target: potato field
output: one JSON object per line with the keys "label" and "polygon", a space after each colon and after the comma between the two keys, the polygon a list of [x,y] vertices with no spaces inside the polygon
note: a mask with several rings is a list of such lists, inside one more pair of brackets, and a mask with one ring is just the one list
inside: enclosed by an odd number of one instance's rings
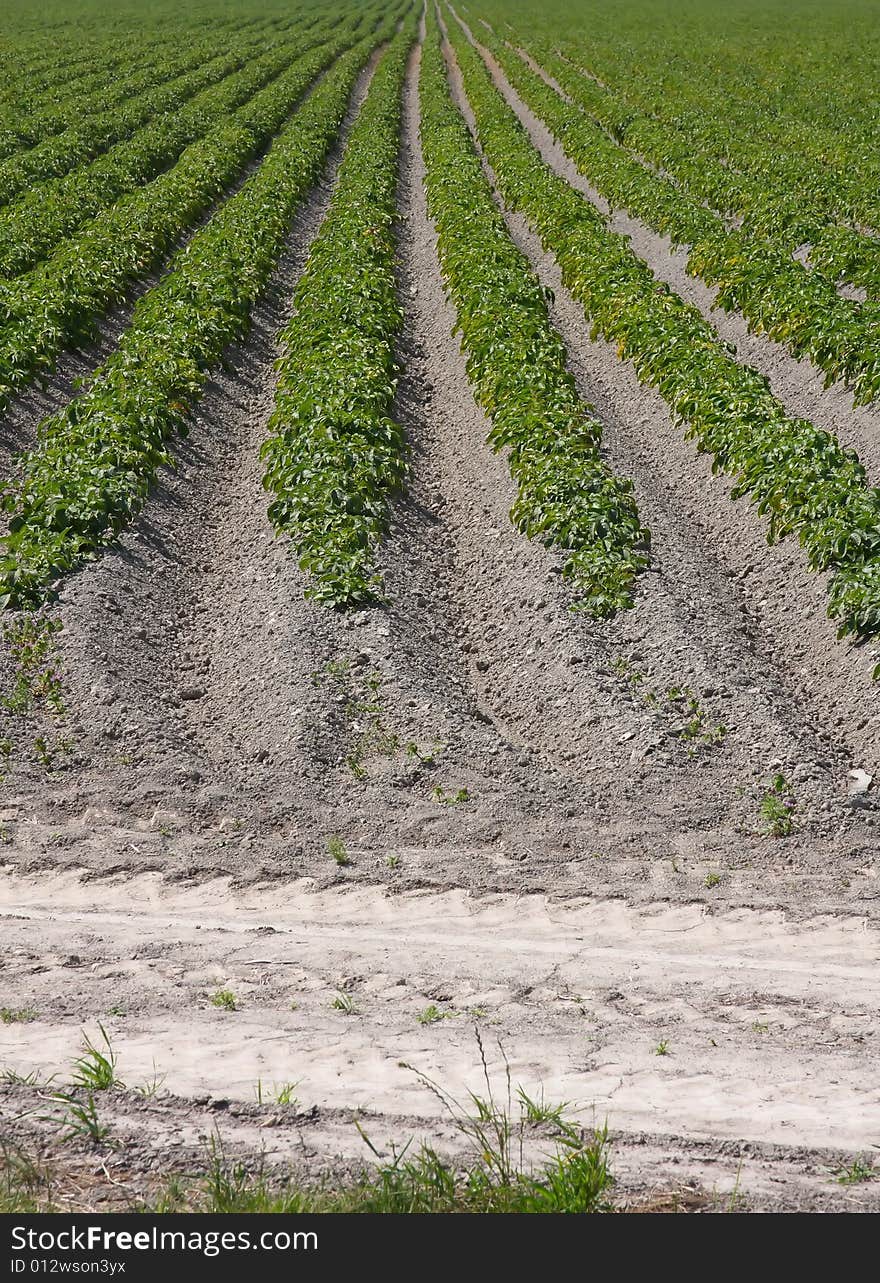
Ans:
{"label": "potato field", "polygon": [[[880,1207],[880,154],[878,135],[879,0],[240,0],[8,1],[0,30],[0,1210],[239,1210],[293,1188],[367,1211],[877,1211]],[[489,1162],[450,1100],[516,1122],[525,1155],[516,1174]],[[449,1181],[428,1181],[428,1152]]]}

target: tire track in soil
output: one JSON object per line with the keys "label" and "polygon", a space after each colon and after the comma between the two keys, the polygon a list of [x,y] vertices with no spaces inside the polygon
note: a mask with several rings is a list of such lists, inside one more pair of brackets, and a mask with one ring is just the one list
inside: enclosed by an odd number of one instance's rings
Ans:
{"label": "tire track in soil", "polygon": [[[463,1100],[480,1077],[473,1023],[480,1024],[493,1083],[503,1084],[506,1058],[512,1080],[535,1098],[570,1101],[584,1125],[607,1120],[612,1134],[611,1168],[626,1192],[687,1187],[704,1197],[738,1188],[752,1207],[876,1207],[880,1193],[871,1183],[850,1192],[835,1184],[834,1171],[871,1148],[880,1111],[874,1079],[873,1015],[878,999],[878,933],[858,918],[821,916],[794,925],[784,915],[745,911],[709,915],[700,907],[581,899],[562,905],[537,896],[496,895],[479,903],[461,892],[389,896],[379,887],[317,892],[304,880],[234,891],[224,879],[176,887],[155,874],[109,878],[96,890],[76,875],[45,872],[31,878],[7,872],[0,877],[0,909],[7,943],[5,997],[40,1011],[37,1021],[7,1027],[4,1062],[19,1072],[67,1073],[86,1024],[105,1023],[130,1087],[160,1074],[163,1090],[155,1101],[116,1091],[100,1107],[102,1121],[111,1123],[123,1162],[198,1152],[200,1134],[219,1124],[225,1144],[281,1165],[311,1157],[305,1168],[369,1158],[353,1123],[356,1109],[381,1149],[421,1135],[448,1154],[463,1143],[408,1065],[413,1065]],[[47,1114],[16,1127],[35,1099],[29,1088],[0,1091],[0,1113],[7,1136],[33,1141],[34,1127],[48,1140]],[[254,1103],[254,1083],[296,1082],[299,1107]],[[222,983],[240,999],[235,1015],[216,1011],[207,998]],[[342,1015],[331,1006],[340,985],[351,994],[358,1014]],[[417,1018],[433,1002],[448,1018],[429,1026]],[[547,1136],[526,1133],[528,1156],[544,1153]]]}
{"label": "tire track in soil", "polygon": [[[485,59],[494,82],[516,114],[546,162],[574,188],[583,194],[605,218],[609,229],[626,237],[636,255],[646,262],[657,279],[669,285],[683,300],[695,307],[726,343],[732,344],[737,359],[767,377],[772,391],[791,416],[806,418],[838,438],[844,446],[856,450],[873,485],[880,485],[880,405],[854,406],[851,392],[841,382],[824,387],[825,375],[805,357],[798,361],[784,346],[764,335],[750,333],[743,315],[715,306],[718,291],[687,271],[688,247],[675,248],[671,241],[622,209],[611,210],[607,201],[578,170],[544,124],[520,98],[491,52],[474,38],[468,25],[458,16],[459,23]],[[540,66],[527,57],[527,64],[567,102],[569,98]]]}
{"label": "tire track in soil", "polygon": [[[672,420],[660,395],[638,383],[630,363],[621,362],[607,342],[591,342],[583,310],[562,285],[558,267],[520,215],[506,216],[516,240],[556,295],[554,318],[564,336],[587,399],[597,407],[606,426],[604,444],[619,470],[635,479],[640,508],[655,537],[654,554],[661,557],[661,576],[668,577],[672,569],[681,583],[680,601],[701,604],[692,626],[710,632],[703,611],[705,575],[712,576],[725,604],[721,611],[741,619],[740,649],[753,650],[762,665],[745,687],[745,694],[768,694],[781,701],[782,722],[798,724],[823,742],[818,758],[836,767],[838,789],[849,765],[875,770],[880,760],[880,716],[872,670],[880,655],[877,645],[859,647],[837,639],[835,627],[826,615],[826,575],[810,572],[800,546],[792,538],[770,547],[766,541],[766,525],[746,500],[730,501],[731,480],[712,473],[708,457],[697,453]],[[570,164],[563,166],[527,111],[487,53],[493,76],[551,169],[570,182]],[[614,627],[625,629],[631,617],[621,614]],[[688,562],[697,557],[698,575],[689,574]],[[656,585],[645,575],[646,593],[656,593]],[[455,83],[459,101],[462,94],[457,68]],[[649,613],[645,629],[654,627]]]}

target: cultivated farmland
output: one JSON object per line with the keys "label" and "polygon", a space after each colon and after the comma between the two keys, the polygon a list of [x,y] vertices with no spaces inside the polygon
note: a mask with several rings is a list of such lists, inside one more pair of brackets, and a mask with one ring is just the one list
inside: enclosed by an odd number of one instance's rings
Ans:
{"label": "cultivated farmland", "polygon": [[[206,1135],[216,1124],[229,1153],[309,1177],[374,1161],[353,1121],[387,1154],[414,1135],[460,1162],[463,1142],[420,1073],[462,1099],[484,1072],[527,1093],[528,1154],[544,1153],[562,1100],[591,1145],[606,1120],[617,1207],[877,1210],[880,1109],[876,1075],[880,975],[880,213],[875,80],[880,18],[876,3],[626,0],[263,0],[178,7],[161,0],[56,0],[41,10],[14,0],[0,32],[0,847],[4,946],[0,976],[0,1123],[12,1154],[38,1155],[56,1175],[56,1205],[88,1206],[100,1158],[110,1206],[157,1200],[173,1175],[196,1203]],[[47,1115],[46,1080],[67,1081],[84,1036],[116,1058],[124,1086],[83,1080]]]}

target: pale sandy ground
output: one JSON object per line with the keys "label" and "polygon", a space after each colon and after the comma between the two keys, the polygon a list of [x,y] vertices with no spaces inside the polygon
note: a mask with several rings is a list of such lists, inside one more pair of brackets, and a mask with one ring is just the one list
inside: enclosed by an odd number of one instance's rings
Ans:
{"label": "pale sandy ground", "polygon": [[[75,873],[23,877],[7,870],[0,881],[5,942],[4,1002],[41,1009],[41,1019],[2,1027],[2,1061],[24,1074],[34,1065],[63,1079],[80,1047],[82,1026],[96,1039],[99,1013],[119,1056],[119,1074],[131,1088],[159,1076],[175,1102],[155,1101],[135,1111],[107,1101],[118,1128],[155,1154],[181,1143],[194,1145],[216,1125],[238,1142],[257,1130],[270,1158],[330,1162],[366,1156],[351,1118],[356,1110],[373,1116],[366,1129],[381,1142],[415,1135],[456,1148],[439,1103],[412,1071],[424,1072],[460,1099],[482,1087],[474,1027],[481,1032],[497,1092],[504,1096],[504,1049],[513,1083],[555,1102],[570,1101],[584,1124],[610,1123],[616,1170],[626,1191],[697,1187],[722,1199],[735,1188],[757,1204],[877,1206],[876,1185],[840,1188],[833,1171],[853,1154],[875,1152],[880,1133],[875,1034],[880,992],[880,934],[861,920],[827,916],[792,924],[781,912],[709,912],[701,905],[630,906],[620,900],[548,901],[545,897],[413,892],[397,895],[371,885],[318,891],[308,882],[233,890],[226,879],[178,887],[153,874],[82,881]],[[271,1103],[256,1117],[229,1117],[237,1102],[254,1104],[260,1081],[267,1100],[276,1084],[295,1082],[301,1110],[319,1109],[305,1124],[273,1117]],[[8,1089],[0,1098],[3,1115],[43,1107]],[[238,1011],[213,1008],[209,996],[224,987],[237,995]],[[433,1003],[446,1018],[420,1025],[418,1015]],[[339,993],[348,993],[356,1009],[348,1015],[332,1006]]]}

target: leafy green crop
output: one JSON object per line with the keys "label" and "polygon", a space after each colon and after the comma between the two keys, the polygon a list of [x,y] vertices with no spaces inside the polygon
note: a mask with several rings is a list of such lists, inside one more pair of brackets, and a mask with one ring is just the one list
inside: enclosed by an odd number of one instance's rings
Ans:
{"label": "leafy green crop", "polygon": [[778,245],[765,235],[728,226],[727,222],[662,174],[643,164],[588,116],[565,101],[508,48],[486,37],[509,79],[526,102],[546,124],[577,167],[614,208],[623,208],[680,246],[688,246],[688,271],[718,288],[717,305],[729,311],[740,311],[753,332],[764,333],[787,347],[797,357],[807,356],[826,375],[826,384],[836,380],[851,384],[857,403],[867,403],[880,393],[880,305],[841,298],[832,281],[793,258],[790,247]]}
{"label": "leafy green crop", "polygon": [[448,26],[475,117],[479,139],[507,205],[523,212],[538,230],[545,248],[556,255],[565,282],[592,322],[594,332],[615,343],[620,357],[631,360],[640,379],[658,389],[701,450],[713,455],[713,468],[734,476],[734,497],[746,494],[768,520],[770,540],[795,532],[813,569],[834,569],[829,595],[829,613],[838,620],[841,634],[867,635],[880,631],[880,491],[869,487],[860,460],[829,434],[805,420],[790,418],[761,375],[736,361],[701,315],[653,277],[645,263],[633,254],[625,238],[609,232],[597,210],[545,165],[516,117],[495,88],[481,58],[454,21]]}
{"label": "leafy green crop", "polygon": [[451,101],[434,17],[429,13],[431,36],[423,49],[420,85],[422,146],[426,165],[429,211],[437,227],[439,255],[445,283],[456,307],[458,324],[476,397],[493,422],[489,440],[498,449],[508,447],[510,467],[519,491],[511,516],[521,531],[565,551],[564,572],[581,598],[581,605],[601,617],[631,603],[632,581],[647,562],[648,532],[640,523],[630,483],[615,476],[600,457],[601,425],[580,399],[567,367],[564,344],[550,325],[543,289],[507,232],[463,120]]}
{"label": "leafy green crop", "polygon": [[269,143],[311,83],[356,37],[353,26],[341,27],[333,40],[300,57],[266,88],[185,150],[175,166],[153,181],[123,197],[84,227],[81,233],[64,242],[53,257],[0,290],[0,409],[8,400],[13,390],[52,366],[60,350],[91,336],[95,318],[124,296],[127,287],[146,272]]}
{"label": "leafy green crop", "polygon": [[388,497],[403,477],[405,446],[401,428],[388,416],[396,387],[394,344],[403,322],[394,275],[396,200],[402,89],[408,54],[416,32],[413,13],[378,65],[339,169],[334,195],[294,295],[295,314],[281,336],[284,354],[280,361],[275,410],[261,455],[266,462],[264,485],[274,496],[268,512],[275,527],[291,535],[303,568],[314,577],[310,595],[326,603],[342,606],[370,601],[378,595],[380,585],[370,566],[375,547],[386,527]]}
{"label": "leafy green crop", "polygon": [[0,564],[0,587],[7,603],[32,604],[45,594],[48,584],[97,549],[139,509],[160,464],[172,462],[166,439],[184,424],[186,412],[228,343],[245,333],[252,305],[268,279],[296,207],[317,178],[342,119],[355,79],[377,41],[395,24],[393,11],[379,30],[342,55],[275,142],[259,169],[174,259],[170,273],[138,302],[131,324],[115,352],[96,374],[87,391],[41,425],[37,446],[21,459],[20,474],[5,492],[4,507],[11,517],[5,556]]}

